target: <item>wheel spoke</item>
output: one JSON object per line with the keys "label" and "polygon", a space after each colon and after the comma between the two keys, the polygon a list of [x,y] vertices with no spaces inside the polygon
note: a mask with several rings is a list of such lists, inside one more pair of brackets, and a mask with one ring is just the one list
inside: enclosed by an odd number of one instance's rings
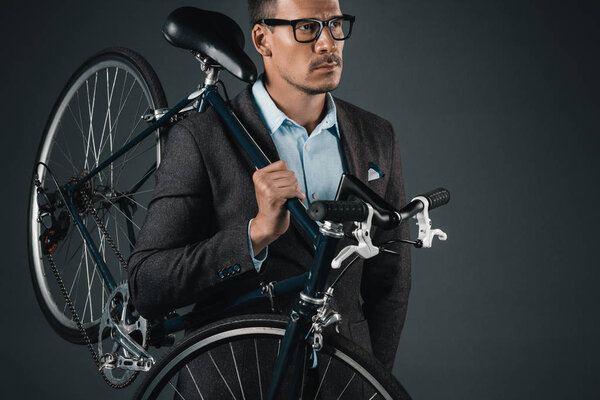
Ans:
{"label": "wheel spoke", "polygon": [[[133,114],[133,118],[132,127],[129,131],[129,133],[125,140],[124,139],[123,145],[124,145],[129,142],[129,141],[133,135],[134,132],[136,131],[137,127],[142,120],[140,113],[140,108],[143,99],[144,93],[142,92],[139,99],[136,107],[136,111]],[[115,120],[115,127],[112,129],[116,131],[116,127],[119,121],[119,119]],[[124,103],[123,108],[125,105]]]}
{"label": "wheel spoke", "polygon": [[86,153],[86,163],[85,168],[91,168],[88,162],[89,150],[91,145],[92,155],[95,162],[93,164],[95,167],[95,163],[98,159],[98,154],[97,156],[95,141],[93,125],[93,119],[95,107],[96,94],[98,75],[96,71],[95,76],[94,85],[91,103],[90,98],[89,82],[86,80],[86,85],[88,105],[88,112],[89,122],[87,144],[88,150]]}
{"label": "wheel spoke", "polygon": [[[145,154],[149,151],[151,150],[155,150],[155,146],[153,145],[152,145],[140,153],[125,159],[120,164],[116,165],[120,167],[115,183],[113,184],[118,186],[118,185],[120,181],[121,175],[126,165],[126,163],[130,162],[139,157]],[[140,147],[137,147],[141,144],[139,144],[133,147],[135,148],[131,151],[135,151]]]}
{"label": "wheel spoke", "polygon": [[[123,110],[131,93],[134,87],[136,82],[135,79],[134,79],[130,87],[123,104],[121,105],[119,111],[118,109],[117,115],[115,118],[114,124],[117,124],[118,121],[122,111]],[[116,127],[112,126],[111,129],[113,129]]]}
{"label": "wheel spoke", "polygon": [[96,98],[98,82],[98,71],[95,74],[94,86],[93,97],[92,108],[90,116],[90,123],[92,143],[94,154],[94,162],[93,167],[96,167],[98,165],[100,156],[98,152],[99,148],[96,144],[96,139],[94,130],[93,121],[95,110],[96,102]]}
{"label": "wheel spoke", "polygon": [[[75,116],[73,116],[76,124],[79,129],[83,143],[83,148],[85,156],[86,162],[83,168],[87,168],[87,159],[89,152],[89,128],[88,131],[88,137],[86,137],[83,127],[81,108],[79,97],[79,93],[77,90],[77,101],[79,117],[80,122],[79,123],[75,120]],[[70,111],[71,109],[70,104],[68,104],[67,107]],[[88,90],[87,81],[86,82],[86,90]],[[89,102],[89,95],[88,100]]]}
{"label": "wheel spoke", "polygon": [[143,209],[147,211],[147,207],[137,201],[133,198],[133,195],[146,193],[154,191],[152,190],[144,190],[146,191],[132,192],[134,193],[125,194],[121,194],[117,196],[109,198],[105,195],[101,193],[100,194],[103,198],[110,202],[114,204],[115,200],[120,199],[126,199],[133,202],[138,206]]}
{"label": "wheel spoke", "polygon": [[[91,141],[90,132],[92,128],[91,117],[90,119],[90,123],[88,127],[88,131],[87,138],[85,141],[86,148],[85,149],[85,158],[84,169],[88,169],[89,168],[88,161],[89,154]],[[88,114],[90,113],[90,109],[89,88],[89,83],[87,79],[86,81],[86,93]]]}
{"label": "wheel spoke", "polygon": [[180,393],[174,385],[169,381],[168,383],[173,389],[176,393],[181,399],[185,400],[184,396]]}
{"label": "wheel spoke", "polygon": [[257,342],[255,338],[254,341],[254,345],[256,358],[257,368],[258,380],[259,384],[259,388],[260,392],[261,400],[263,400],[263,396],[262,383],[260,371],[259,360],[257,346]]}
{"label": "wheel spoke", "polygon": [[[151,193],[155,190],[151,189],[146,189],[148,190],[144,190],[128,193],[124,193],[117,196],[111,197],[112,202],[113,201],[117,199],[126,198],[128,198],[127,199],[135,202],[135,200],[131,197],[134,195],[144,194]],[[139,206],[144,207],[143,205],[138,203]]]}
{"label": "wheel spoke", "polygon": [[[88,293],[89,293],[90,282],[89,273],[89,268],[88,251],[87,247],[84,247],[85,260],[86,274]],[[88,304],[87,297],[84,303],[84,309],[81,316],[81,320],[83,321],[85,320],[85,316]],[[90,310],[92,306],[90,303]],[[91,315],[91,310],[90,313]]]}
{"label": "wheel spoke", "polygon": [[[71,109],[71,104],[67,104],[67,108],[71,114],[71,115],[73,118],[73,120],[83,135],[83,125],[80,125],[79,121],[77,121],[77,117],[75,117],[75,112],[74,114],[72,107]],[[81,112],[81,109],[80,110]],[[80,115],[81,117],[81,114]]]}
{"label": "wheel spoke", "polygon": [[[57,139],[56,142],[55,142],[62,154],[72,167],[73,169],[74,174],[78,174],[78,169],[75,165],[74,160],[72,154],[70,150],[70,146],[66,145],[65,148]],[[63,128],[62,127],[62,122],[60,122],[58,128],[59,129]],[[65,141],[64,137],[61,136],[63,142]],[[56,160],[53,161],[56,162]]]}
{"label": "wheel spoke", "polygon": [[353,373],[353,374],[340,394],[337,398],[337,400],[339,400],[345,392],[352,381],[356,375],[356,373]]}
{"label": "wheel spoke", "polygon": [[[133,224],[138,230],[139,232],[140,228],[131,218],[130,218],[122,211],[117,207],[112,206],[111,209],[115,209],[117,211],[121,214],[122,214],[124,218]],[[131,244],[133,245],[134,244],[130,242],[130,244]],[[109,213],[111,212],[109,211],[108,211]]]}
{"label": "wheel spoke", "polygon": [[[118,225],[117,218],[116,214],[110,214],[109,212],[109,219],[111,215],[113,218],[113,222],[115,227],[114,232],[116,241],[116,245],[118,249],[121,249],[120,242]],[[118,268],[119,272],[119,280],[121,281],[123,280],[122,273],[122,269],[124,268]]]}
{"label": "wheel spoke", "polygon": [[[81,101],[79,93],[79,91],[78,89],[76,93],[78,109],[79,120],[81,128],[82,137],[85,139],[85,135],[83,127],[84,127],[83,120],[83,115],[81,109]],[[85,141],[84,143],[84,151],[85,149]]]}
{"label": "wheel spoke", "polygon": [[129,234],[125,231],[121,225],[119,225],[118,228],[121,232],[126,238],[128,243],[131,246],[129,247],[134,247],[134,245],[130,238],[129,239]]}
{"label": "wheel spoke", "polygon": [[225,384],[229,392],[234,400],[237,400],[230,387],[225,379],[225,378],[221,372],[221,371],[217,365],[210,351],[209,350],[208,354],[213,364],[221,378]]}
{"label": "wheel spoke", "polygon": [[[84,252],[81,253],[81,258],[70,288],[68,294],[70,298],[72,296],[72,292],[76,282],[77,281],[81,271],[81,269],[83,262],[84,256]],[[63,314],[64,312],[65,314],[67,305],[65,301],[65,305],[63,309]]]}
{"label": "wheel spoke", "polygon": [[[106,80],[107,102],[107,108],[104,120],[101,136],[99,142],[100,144],[98,148],[98,157],[101,154],[104,146],[102,144],[104,140],[104,136],[106,132],[106,127],[109,126],[109,132],[107,136],[107,140],[112,136],[112,132],[111,125],[112,127],[111,118],[111,104],[115,85],[118,73],[118,68],[115,72],[115,76],[111,88],[110,81],[109,68],[106,68]],[[111,147],[111,155],[112,153],[112,145]]]}
{"label": "wheel spoke", "polygon": [[242,399],[245,400],[245,395],[238,368],[237,363],[231,342],[230,341],[229,345],[231,352],[233,360],[236,373],[240,387],[241,392],[242,396]]}
{"label": "wheel spoke", "polygon": [[[65,171],[69,173],[73,173],[71,168],[70,168],[62,163],[60,163],[55,160],[53,160],[52,163],[52,167],[56,167],[57,166],[64,170]],[[75,173],[77,172],[75,171],[74,171]]]}
{"label": "wheel spoke", "polygon": [[[101,139],[100,150],[101,154],[107,143],[110,143],[110,153],[112,156],[113,148],[113,144],[115,141],[118,130],[117,128],[119,119],[118,120],[118,115],[113,122],[112,115],[110,105],[109,106],[107,112],[108,125],[109,129],[109,134],[103,142]],[[114,83],[116,83],[116,75],[118,71],[118,67],[115,76],[115,80],[113,84],[113,88],[111,92],[110,99],[112,105],[112,100],[114,96],[113,92],[114,90]],[[118,107],[121,108],[121,102]],[[105,122],[106,125],[106,119]]]}
{"label": "wheel spoke", "polygon": [[131,138],[132,134],[137,131],[137,128],[143,119],[142,119],[140,114],[140,110],[142,103],[144,93],[143,92],[140,94],[140,98],[136,107],[136,111],[135,111],[131,129],[130,128],[130,133],[126,142]]}
{"label": "wheel spoke", "polygon": [[332,358],[333,357],[330,357],[325,370],[322,377],[318,387],[315,395],[314,400],[316,400],[320,391],[326,375],[328,371]]}
{"label": "wheel spoke", "polygon": [[[119,230],[124,234],[127,239],[130,246],[132,247],[134,246],[133,242],[129,239],[129,235],[123,229],[121,225],[123,225],[117,222],[117,214],[115,213],[110,212],[110,209],[115,209],[134,225],[134,226],[138,228],[138,232],[139,231],[139,227],[134,221],[129,218],[117,207],[113,205],[108,208],[105,209],[105,213],[102,218],[103,219],[106,214],[109,214],[109,219],[111,215],[115,221],[114,225],[115,227],[115,233]],[[104,195],[102,196],[106,198]],[[119,246],[116,247],[120,248]],[[121,269],[120,267],[119,270]]]}
{"label": "wheel spoke", "polygon": [[[72,230],[76,228],[71,224],[68,229],[67,234],[68,240],[67,238],[66,246],[63,251],[64,255],[63,260],[63,265],[65,265],[65,269],[68,265],[68,261],[67,261],[71,244],[72,244],[72,240],[75,235],[72,234]],[[76,253],[75,251],[74,256]]]}
{"label": "wheel spoke", "polygon": [[200,396],[201,400],[204,400],[204,398],[199,388],[195,378],[190,369],[188,365],[189,364],[186,364],[186,368],[194,384],[197,391]]}
{"label": "wheel spoke", "polygon": [[[81,128],[80,132],[81,134],[83,145],[83,151],[87,158],[88,145],[86,137],[84,130],[83,119],[81,108],[81,101],[79,93],[79,90],[77,90],[76,94],[78,110],[79,120],[80,121],[79,125]],[[86,91],[87,89],[87,79],[86,81]],[[70,106],[69,104],[66,106]]]}

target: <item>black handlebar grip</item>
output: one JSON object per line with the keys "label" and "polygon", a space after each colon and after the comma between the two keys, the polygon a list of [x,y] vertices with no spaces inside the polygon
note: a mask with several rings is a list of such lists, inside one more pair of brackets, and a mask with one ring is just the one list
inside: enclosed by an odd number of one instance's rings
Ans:
{"label": "black handlebar grip", "polygon": [[450,201],[450,193],[447,189],[443,188],[437,188],[433,190],[422,195],[424,197],[428,199],[429,203],[429,210],[431,210],[446,204]]}
{"label": "black handlebar grip", "polygon": [[325,220],[337,222],[354,221],[358,221],[360,222],[366,220],[368,216],[368,209],[365,203],[354,201],[316,201],[309,206],[308,213],[309,217],[313,220],[317,221],[321,221]]}

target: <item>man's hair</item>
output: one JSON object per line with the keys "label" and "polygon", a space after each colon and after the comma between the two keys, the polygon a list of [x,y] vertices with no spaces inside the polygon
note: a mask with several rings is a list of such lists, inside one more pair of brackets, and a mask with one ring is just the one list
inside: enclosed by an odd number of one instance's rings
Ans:
{"label": "man's hair", "polygon": [[248,7],[250,22],[250,26],[252,27],[256,21],[261,19],[274,18],[277,8],[277,0],[248,0]]}

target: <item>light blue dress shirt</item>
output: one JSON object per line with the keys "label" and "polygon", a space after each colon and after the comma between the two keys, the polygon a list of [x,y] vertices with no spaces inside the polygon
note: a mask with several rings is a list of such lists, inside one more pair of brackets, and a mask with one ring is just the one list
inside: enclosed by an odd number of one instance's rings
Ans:
{"label": "light blue dress shirt", "polygon": [[[309,135],[304,127],[287,117],[275,104],[266,90],[261,76],[252,86],[252,93],[260,115],[276,147],[279,156],[296,175],[301,189],[306,194],[305,207],[315,200],[333,200],[335,196],[338,185],[343,169],[342,153],[335,104],[330,93],[326,93],[326,113],[322,120]],[[250,251],[256,270],[259,271],[262,264],[267,257],[268,247],[254,257],[250,237],[250,228],[252,221],[251,219],[248,226],[248,237],[250,244]]]}

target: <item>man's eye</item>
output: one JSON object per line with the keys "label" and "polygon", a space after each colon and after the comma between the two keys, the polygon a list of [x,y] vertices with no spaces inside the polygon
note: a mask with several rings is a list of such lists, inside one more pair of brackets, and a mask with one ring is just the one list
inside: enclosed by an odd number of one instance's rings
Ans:
{"label": "man's eye", "polygon": [[333,28],[337,28],[341,26],[341,20],[335,20],[330,23],[330,24]]}

